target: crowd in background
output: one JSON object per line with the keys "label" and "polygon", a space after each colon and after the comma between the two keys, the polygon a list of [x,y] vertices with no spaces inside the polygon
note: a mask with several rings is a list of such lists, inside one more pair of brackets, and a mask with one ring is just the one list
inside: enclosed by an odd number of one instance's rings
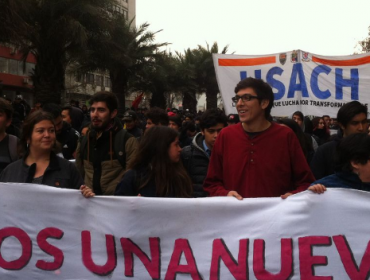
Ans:
{"label": "crowd in background", "polygon": [[[122,114],[118,114],[116,97],[112,93],[102,92],[95,94],[87,105],[79,106],[78,102],[71,100],[67,106],[36,103],[32,109],[19,95],[13,102],[0,98],[0,181],[36,183],[57,187],[80,189],[84,196],[105,195],[176,197],[202,197],[217,195],[229,195],[237,198],[263,196],[281,196],[285,198],[293,193],[306,189],[321,193],[341,177],[354,179],[349,182],[341,180],[337,185],[366,190],[370,181],[364,166],[369,163],[358,154],[366,149],[369,141],[367,115],[367,108],[358,102],[349,102],[340,109],[336,119],[327,115],[306,117],[299,110],[286,117],[270,117],[271,102],[263,103],[271,97],[260,95],[260,88],[266,90],[266,85],[248,79],[247,83],[238,85],[233,99],[239,114],[226,115],[222,109],[209,109],[204,112],[192,113],[187,110],[151,108],[128,109]],[[278,192],[270,191],[269,186],[256,192],[249,192],[237,187],[228,187],[227,184],[246,184],[229,178],[233,177],[244,178],[254,189],[263,177],[275,173],[277,177],[287,177]],[[277,151],[283,166],[285,158],[289,158],[289,169],[278,169],[273,160],[273,151],[268,155],[261,156],[269,143],[280,143]],[[259,157],[263,158],[266,175],[256,167]],[[253,115],[252,104],[260,111],[250,120],[245,114]],[[302,181],[291,182],[292,177],[301,177]],[[326,180],[319,180],[333,175],[340,176]],[[347,137],[357,133],[363,136]],[[250,174],[258,174],[253,179]],[[237,162],[238,166],[230,170]]]}

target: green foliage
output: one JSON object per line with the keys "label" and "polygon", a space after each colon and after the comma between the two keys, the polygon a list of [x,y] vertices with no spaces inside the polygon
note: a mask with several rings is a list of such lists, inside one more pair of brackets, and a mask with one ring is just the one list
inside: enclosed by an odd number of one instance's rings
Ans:
{"label": "green foliage", "polygon": [[362,53],[365,53],[370,52],[370,27],[367,29],[369,30],[368,33],[368,37],[363,40],[358,42],[358,44]]}

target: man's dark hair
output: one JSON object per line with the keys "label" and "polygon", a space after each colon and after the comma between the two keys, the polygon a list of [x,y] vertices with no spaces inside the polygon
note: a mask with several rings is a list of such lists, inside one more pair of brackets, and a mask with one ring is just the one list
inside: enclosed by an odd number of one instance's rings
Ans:
{"label": "man's dark hair", "polygon": [[216,125],[220,123],[224,124],[224,128],[225,127],[227,126],[227,118],[224,112],[218,109],[212,108],[213,109],[208,109],[204,112],[200,118],[200,120],[199,125],[201,130],[203,130],[207,128],[209,128]]}
{"label": "man's dark hair", "polygon": [[352,169],[351,161],[363,165],[367,163],[370,157],[370,136],[365,133],[355,133],[343,138],[342,139],[337,147],[335,161],[335,171],[341,171],[352,172],[353,168]]}
{"label": "man's dark hair", "polygon": [[93,103],[98,102],[105,102],[110,112],[111,113],[118,108],[118,102],[117,97],[113,93],[105,91],[101,91],[94,94],[89,101],[90,107]]}
{"label": "man's dark hair", "polygon": [[300,111],[296,111],[292,114],[292,118],[294,116],[296,116],[300,117],[301,120],[304,121],[304,116],[302,112]]}
{"label": "man's dark hair", "polygon": [[329,118],[331,117],[328,115],[323,115],[322,118],[328,117]]}
{"label": "man's dark hair", "polygon": [[8,120],[11,119],[13,114],[14,110],[11,104],[6,100],[2,98],[0,98],[0,112],[5,114],[6,115]]}
{"label": "man's dark hair", "polygon": [[337,122],[339,122],[342,126],[346,127],[348,123],[352,120],[352,118],[361,113],[364,113],[367,118],[367,113],[368,111],[366,106],[357,101],[353,101],[348,103],[347,103],[341,107],[338,111],[337,116]]}
{"label": "man's dark hair", "polygon": [[164,126],[168,126],[169,122],[169,118],[165,110],[162,109],[157,107],[152,107],[146,114],[146,118],[151,120],[155,125],[159,125],[160,124]]}
{"label": "man's dark hair", "polygon": [[182,124],[182,121],[180,116],[176,114],[177,115],[169,116],[169,121],[171,121],[177,124],[177,126],[181,128]]}
{"label": "man's dark hair", "polygon": [[267,100],[270,102],[269,103],[265,110],[265,115],[266,119],[270,119],[271,118],[270,113],[273,106],[274,99],[274,95],[271,86],[267,83],[265,82],[261,79],[257,79],[250,77],[249,77],[240,81],[235,88],[234,92],[237,93],[242,89],[251,88],[255,91],[259,99],[260,104],[262,100]]}
{"label": "man's dark hair", "polygon": [[62,107],[61,111],[66,110],[68,110],[70,117],[71,115],[72,106],[69,105],[67,106]]}
{"label": "man's dark hair", "polygon": [[42,108],[43,111],[50,113],[53,117],[55,119],[60,116],[61,116],[62,109],[61,108],[58,104],[52,103],[47,103],[49,104],[45,104]]}

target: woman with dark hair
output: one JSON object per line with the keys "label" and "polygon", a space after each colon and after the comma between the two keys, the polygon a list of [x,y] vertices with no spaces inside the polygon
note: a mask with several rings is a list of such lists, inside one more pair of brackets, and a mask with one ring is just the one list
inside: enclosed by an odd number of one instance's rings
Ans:
{"label": "woman with dark hair", "polygon": [[83,180],[74,164],[55,155],[56,141],[56,136],[53,116],[49,113],[39,110],[29,115],[23,123],[22,133],[20,143],[25,150],[23,158],[9,165],[0,175],[0,182],[7,182],[31,183],[47,185],[62,188],[78,189],[83,184]]}
{"label": "woman with dark hair", "polygon": [[335,173],[314,182],[308,189],[317,193],[321,193],[325,191],[326,187],[335,188],[347,188],[368,191],[370,191],[370,136],[365,133],[355,133],[357,134],[352,134],[342,139],[337,148],[335,160]]}
{"label": "woman with dark hair", "polygon": [[[144,135],[140,143],[137,155],[129,167],[123,178],[116,188],[115,195],[122,196],[167,197],[174,197],[187,198],[192,196],[192,183],[180,160],[180,155],[181,149],[179,145],[179,139],[178,134],[175,130],[165,126],[156,126],[149,129]],[[81,188],[82,194],[86,197],[95,196],[88,187]]]}
{"label": "woman with dark hair", "polygon": [[318,143],[319,145],[320,146],[330,140],[330,135],[329,131],[326,126],[324,119],[321,117],[316,117],[312,119],[313,127],[313,135],[315,135],[318,137],[319,141]]}

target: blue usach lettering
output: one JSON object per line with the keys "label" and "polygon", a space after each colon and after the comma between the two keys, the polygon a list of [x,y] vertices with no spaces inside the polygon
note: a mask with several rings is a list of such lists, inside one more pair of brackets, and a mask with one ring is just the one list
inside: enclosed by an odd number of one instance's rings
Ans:
{"label": "blue usach lettering", "polygon": [[[351,100],[359,100],[359,76],[358,69],[350,69],[350,78],[347,79],[343,77],[343,69],[339,68],[335,68],[335,99],[339,100],[343,100],[343,87],[351,87]],[[309,95],[305,75],[303,69],[302,63],[296,63],[293,67],[290,77],[289,85],[287,94],[287,98],[296,99],[296,92],[300,92],[302,97],[309,98]],[[313,69],[310,79],[310,87],[313,94],[319,99],[327,99],[332,96],[332,94],[329,89],[321,90],[319,86],[320,80],[325,79],[325,75],[327,76],[332,70],[331,68],[325,65],[319,65]],[[284,70],[278,66],[270,68],[266,74],[266,82],[269,83],[274,90],[275,100],[279,100],[283,98],[286,92],[286,88],[283,82],[282,82],[275,76],[282,76]],[[262,79],[262,70],[258,69],[254,71],[254,77],[258,79]],[[247,75],[247,71],[240,71],[240,76],[241,80],[249,76]]]}

